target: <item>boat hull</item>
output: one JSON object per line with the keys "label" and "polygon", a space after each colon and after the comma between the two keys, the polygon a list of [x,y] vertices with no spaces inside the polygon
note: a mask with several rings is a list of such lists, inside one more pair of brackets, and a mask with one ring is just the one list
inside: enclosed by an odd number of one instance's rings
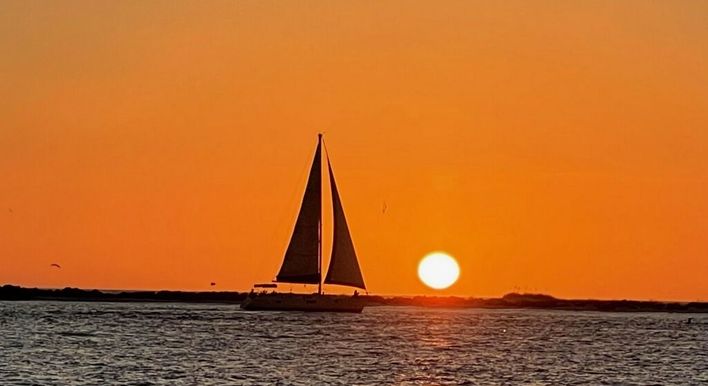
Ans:
{"label": "boat hull", "polygon": [[240,305],[241,309],[252,311],[291,311],[314,312],[336,312],[361,313],[364,307],[362,299],[357,296],[323,295],[311,294],[313,295],[270,293],[263,293],[259,294],[253,293],[248,296]]}

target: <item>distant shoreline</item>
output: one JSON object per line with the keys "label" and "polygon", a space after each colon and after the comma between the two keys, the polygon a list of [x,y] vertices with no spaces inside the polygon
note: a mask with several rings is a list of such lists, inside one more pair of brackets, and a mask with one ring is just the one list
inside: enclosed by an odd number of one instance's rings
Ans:
{"label": "distant shoreline", "polygon": [[[579,311],[628,312],[708,313],[708,302],[669,302],[626,300],[591,300],[559,299],[545,294],[525,294],[511,293],[499,298],[477,298],[422,296],[407,297],[393,296],[359,295],[367,301],[367,306],[417,306],[439,308],[515,309],[533,309]],[[245,292],[233,292],[229,291],[215,292],[167,291],[111,291],[88,290],[75,288],[50,289],[27,288],[11,285],[0,286],[0,301],[69,301],[92,302],[166,302],[239,304],[249,294]]]}

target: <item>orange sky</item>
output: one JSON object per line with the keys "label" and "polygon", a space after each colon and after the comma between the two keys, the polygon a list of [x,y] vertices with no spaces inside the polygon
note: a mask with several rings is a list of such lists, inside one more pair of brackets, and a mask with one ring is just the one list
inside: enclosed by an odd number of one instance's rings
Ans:
{"label": "orange sky", "polygon": [[[2,1],[0,11],[0,283],[52,287],[207,289],[211,280],[221,289],[245,290],[276,275],[289,237],[319,130],[323,129],[365,278],[371,292],[385,294],[445,294],[493,296],[517,289],[571,297],[708,300],[708,5],[702,2],[473,2],[467,1],[255,2],[50,2]],[[425,252],[444,250],[457,257],[463,270],[459,283],[439,293],[425,288],[416,277],[416,265]],[[63,270],[50,270],[51,262],[60,262]]]}

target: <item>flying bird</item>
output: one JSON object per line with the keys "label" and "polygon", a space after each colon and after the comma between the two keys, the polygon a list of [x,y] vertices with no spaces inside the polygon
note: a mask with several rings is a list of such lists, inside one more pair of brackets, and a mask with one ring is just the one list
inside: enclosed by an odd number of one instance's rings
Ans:
{"label": "flying bird", "polygon": [[50,267],[53,267],[59,269],[63,268],[58,264],[56,263],[52,263],[51,265],[50,263]]}
{"label": "flying bird", "polygon": [[210,284],[211,286],[215,286],[217,284],[215,282],[211,282]]}

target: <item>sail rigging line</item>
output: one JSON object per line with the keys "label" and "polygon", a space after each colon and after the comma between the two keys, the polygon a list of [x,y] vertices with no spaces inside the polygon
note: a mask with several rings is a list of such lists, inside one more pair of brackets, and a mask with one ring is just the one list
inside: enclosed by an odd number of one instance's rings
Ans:
{"label": "sail rigging line", "polygon": [[279,272],[276,277],[276,282],[281,282],[311,284],[321,284],[320,256],[322,208],[322,188],[321,151],[322,145],[320,136],[316,149],[298,216]]}

